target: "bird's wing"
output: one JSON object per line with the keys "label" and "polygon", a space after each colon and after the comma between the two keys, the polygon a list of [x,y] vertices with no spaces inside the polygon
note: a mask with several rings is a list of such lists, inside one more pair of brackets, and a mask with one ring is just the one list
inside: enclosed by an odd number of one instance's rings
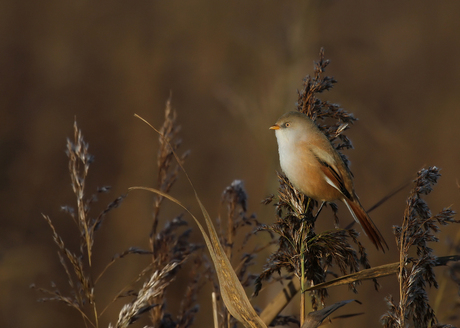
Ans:
{"label": "bird's wing", "polygon": [[328,184],[329,184],[343,194],[347,198],[351,200],[354,199],[350,193],[347,189],[345,185],[344,179],[339,170],[335,164],[334,158],[329,154],[325,152],[320,149],[316,148],[317,149],[311,151],[320,164],[320,169],[325,175],[326,180]]}

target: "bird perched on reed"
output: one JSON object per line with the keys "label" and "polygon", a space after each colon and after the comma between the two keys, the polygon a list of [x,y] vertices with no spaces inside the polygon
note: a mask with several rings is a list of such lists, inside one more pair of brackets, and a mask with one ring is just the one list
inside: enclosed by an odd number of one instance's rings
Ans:
{"label": "bird perched on reed", "polygon": [[384,245],[387,249],[388,246],[379,230],[363,208],[354,190],[352,176],[339,154],[327,138],[307,115],[296,111],[291,111],[281,116],[276,123],[270,129],[275,130],[278,146],[281,168],[291,182],[296,188],[307,196],[315,200],[325,202],[342,201],[347,206],[355,221],[359,223],[367,235],[377,248],[385,252]]}

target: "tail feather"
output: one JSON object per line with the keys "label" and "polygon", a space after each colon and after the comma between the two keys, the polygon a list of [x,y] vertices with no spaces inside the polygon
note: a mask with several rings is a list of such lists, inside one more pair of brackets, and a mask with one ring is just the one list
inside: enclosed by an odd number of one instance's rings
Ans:
{"label": "tail feather", "polygon": [[355,197],[352,201],[344,197],[343,201],[347,206],[355,221],[359,223],[363,229],[365,233],[373,243],[377,249],[381,249],[385,254],[384,244],[387,249],[389,249],[387,244],[382,235],[375,224],[370,218],[363,208],[359,202],[359,200]]}

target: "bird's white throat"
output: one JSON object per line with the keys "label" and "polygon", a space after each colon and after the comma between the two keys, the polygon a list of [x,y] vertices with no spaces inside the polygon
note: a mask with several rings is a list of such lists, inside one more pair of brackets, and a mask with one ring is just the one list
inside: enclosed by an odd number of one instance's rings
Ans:
{"label": "bird's white throat", "polygon": [[286,175],[287,175],[289,179],[298,168],[299,164],[299,141],[295,139],[296,135],[292,133],[285,133],[288,131],[282,131],[278,130],[275,134],[277,139],[279,156],[280,158],[280,164],[281,168]]}

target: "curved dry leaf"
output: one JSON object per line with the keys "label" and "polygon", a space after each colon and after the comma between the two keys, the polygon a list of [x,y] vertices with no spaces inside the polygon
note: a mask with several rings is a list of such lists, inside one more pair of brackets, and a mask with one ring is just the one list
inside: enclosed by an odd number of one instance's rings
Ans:
{"label": "curved dry leaf", "polygon": [[[172,201],[180,206],[190,214],[197,224],[204,238],[217,272],[218,278],[223,300],[230,314],[234,317],[246,327],[267,327],[261,319],[256,313],[249,300],[221,245],[217,234],[210,217],[207,211],[203,205],[188,175],[182,165],[180,160],[177,155],[173,150],[174,155],[179,165],[186,176],[193,190],[196,199],[199,204],[207,225],[210,237],[198,220],[181,202],[168,194],[154,188],[142,187],[132,187],[128,190],[146,190],[160,195]],[[135,116],[143,121],[159,134],[163,134],[144,119],[136,114]]]}
{"label": "curved dry leaf", "polygon": [[128,190],[144,190],[156,193],[170,200],[180,206],[190,214],[197,224],[204,238],[217,272],[218,278],[223,300],[230,314],[234,317],[246,327],[267,327],[257,314],[250,303],[248,298],[220,243],[216,232],[209,215],[195,192],[196,197],[204,216],[210,235],[208,236],[204,228],[195,216],[178,200],[168,194],[164,193],[157,189],[145,187],[132,187]]}

